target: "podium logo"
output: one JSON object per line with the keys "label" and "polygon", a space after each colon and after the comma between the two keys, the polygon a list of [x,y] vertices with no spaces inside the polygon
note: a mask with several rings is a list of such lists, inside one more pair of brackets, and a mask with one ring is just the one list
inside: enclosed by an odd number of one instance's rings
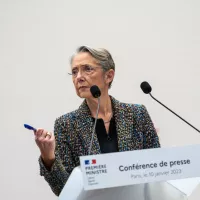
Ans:
{"label": "podium logo", "polygon": [[93,160],[85,160],[85,165],[96,164],[96,159],[91,159]]}

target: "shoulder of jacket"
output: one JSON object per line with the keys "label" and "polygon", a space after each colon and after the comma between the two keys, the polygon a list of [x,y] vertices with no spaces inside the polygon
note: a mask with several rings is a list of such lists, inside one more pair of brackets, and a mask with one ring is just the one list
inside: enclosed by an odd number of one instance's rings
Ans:
{"label": "shoulder of jacket", "polygon": [[141,104],[137,104],[125,103],[120,103],[120,106],[124,109],[128,111],[139,112],[144,112],[146,108],[145,107],[145,106]]}
{"label": "shoulder of jacket", "polygon": [[72,112],[67,113],[60,116],[56,118],[55,123],[55,124],[59,124],[62,125],[60,124],[64,125],[70,123],[71,123],[75,120],[76,116],[76,111],[72,111]]}

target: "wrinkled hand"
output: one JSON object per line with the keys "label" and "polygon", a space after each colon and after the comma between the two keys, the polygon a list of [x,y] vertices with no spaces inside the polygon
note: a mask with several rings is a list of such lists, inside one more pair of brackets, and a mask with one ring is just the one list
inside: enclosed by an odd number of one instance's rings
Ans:
{"label": "wrinkled hand", "polygon": [[34,130],[35,138],[36,143],[40,150],[42,159],[44,163],[47,168],[51,168],[52,165],[55,159],[55,138],[53,134],[43,129],[37,129],[35,132]]}

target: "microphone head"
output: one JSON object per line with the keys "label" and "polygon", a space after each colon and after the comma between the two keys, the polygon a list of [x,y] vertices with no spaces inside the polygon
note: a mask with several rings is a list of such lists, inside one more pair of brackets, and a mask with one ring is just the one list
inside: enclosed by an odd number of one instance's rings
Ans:
{"label": "microphone head", "polygon": [[145,94],[149,94],[152,90],[152,89],[148,82],[144,81],[145,82],[142,82],[140,86],[142,90]]}
{"label": "microphone head", "polygon": [[90,91],[94,98],[97,98],[101,96],[101,92],[98,86],[94,85],[90,88]]}

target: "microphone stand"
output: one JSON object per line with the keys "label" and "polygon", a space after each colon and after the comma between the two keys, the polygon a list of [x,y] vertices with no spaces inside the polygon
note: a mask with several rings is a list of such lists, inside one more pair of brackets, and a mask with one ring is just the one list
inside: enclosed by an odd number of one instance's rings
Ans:
{"label": "microphone stand", "polygon": [[151,93],[148,94],[156,101],[163,106],[168,110],[174,114],[179,118],[182,120],[194,129],[198,132],[200,133],[200,130],[199,130],[188,122],[177,114],[169,108],[162,103],[154,97],[153,96]]}
{"label": "microphone stand", "polygon": [[95,122],[93,128],[92,136],[90,145],[89,150],[89,156],[91,154],[91,150],[94,137],[95,130],[98,117],[99,110],[100,104],[100,97],[98,97],[98,107],[97,108]]}

